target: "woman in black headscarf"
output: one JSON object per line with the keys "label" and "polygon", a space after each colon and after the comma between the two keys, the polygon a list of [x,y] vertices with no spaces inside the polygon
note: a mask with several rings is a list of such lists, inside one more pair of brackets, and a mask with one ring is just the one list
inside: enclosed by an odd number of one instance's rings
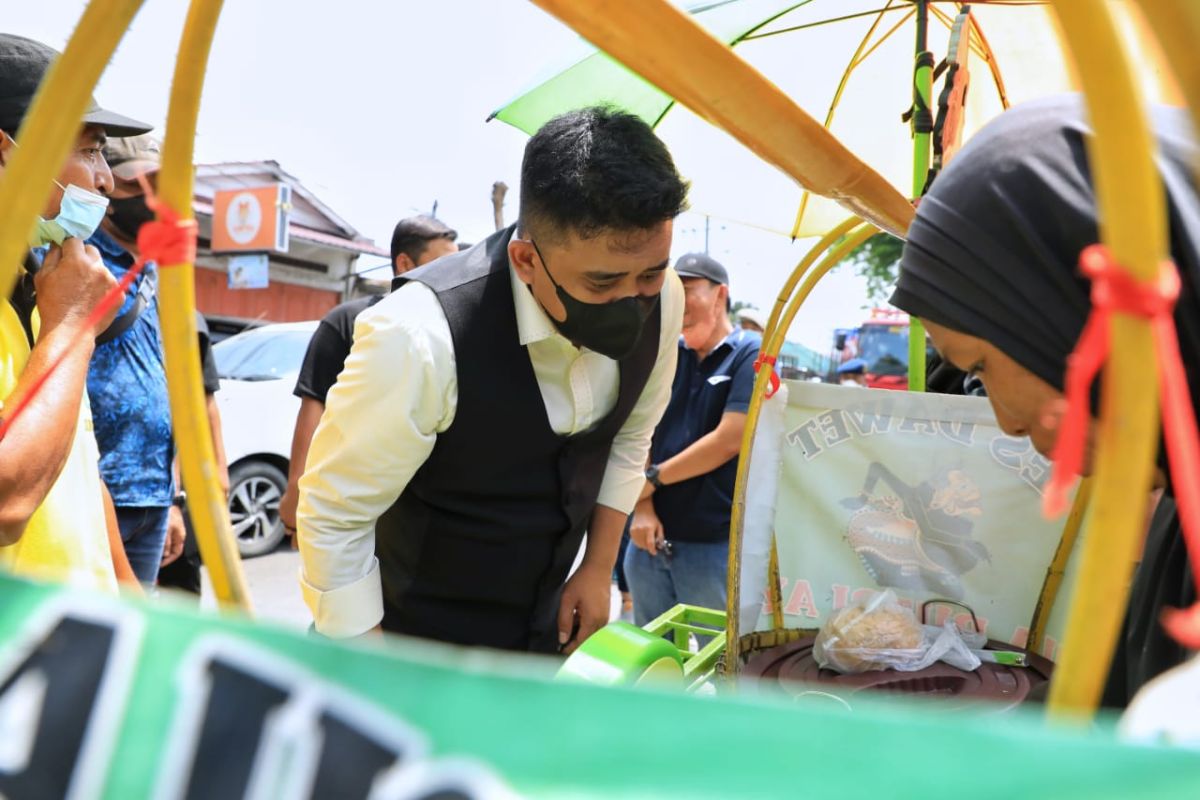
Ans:
{"label": "woman in black headscarf", "polygon": [[[1080,250],[1099,241],[1096,201],[1084,143],[1090,132],[1081,98],[1070,96],[1028,103],[1006,112],[971,139],[922,200],[902,255],[900,278],[891,303],[924,320],[934,344],[947,362],[982,379],[1001,428],[1012,436],[1029,436],[1040,453],[1051,454],[1062,407],[1062,391],[1067,359],[1074,348],[1090,311],[1090,283],[1076,269]],[[1124,706],[1143,683],[1186,658],[1187,652],[1166,635],[1157,621],[1164,607],[1186,608],[1195,602],[1195,588],[1175,513],[1172,490],[1200,491],[1200,487],[1169,487],[1155,512],[1103,700],[1107,706]],[[1152,115],[1159,148],[1156,161],[1168,201],[1171,255],[1179,271],[1183,287],[1174,313],[1182,357],[1194,401],[1200,398],[1200,201],[1192,169],[1197,162],[1197,144],[1184,111],[1162,108]],[[1165,453],[1159,452],[1160,483],[1166,484]]]}

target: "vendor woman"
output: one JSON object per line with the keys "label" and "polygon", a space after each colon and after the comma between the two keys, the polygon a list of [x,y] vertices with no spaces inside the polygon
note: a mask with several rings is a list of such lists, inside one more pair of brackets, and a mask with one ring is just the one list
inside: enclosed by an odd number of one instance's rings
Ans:
{"label": "vendor woman", "polygon": [[[905,247],[893,304],[924,320],[934,345],[946,360],[983,380],[1000,427],[1011,436],[1028,436],[1041,454],[1050,455],[1061,414],[1065,367],[1090,312],[1090,283],[1077,269],[1080,250],[1099,241],[1096,200],[1085,145],[1090,133],[1081,97],[1069,96],[1029,103],[1006,112],[978,133],[943,173],[920,204]],[[1102,703],[1122,708],[1142,684],[1189,655],[1162,628],[1158,620],[1165,607],[1185,608],[1196,602],[1195,589],[1172,499],[1178,491],[1200,491],[1200,487],[1170,486],[1167,476],[1165,452],[1159,452],[1157,482],[1166,492],[1154,513]],[[1196,142],[1184,111],[1161,109],[1152,114],[1159,147],[1157,162],[1168,202],[1171,254],[1183,282],[1174,319],[1193,401],[1200,399],[1200,201],[1192,170],[1197,158]]]}

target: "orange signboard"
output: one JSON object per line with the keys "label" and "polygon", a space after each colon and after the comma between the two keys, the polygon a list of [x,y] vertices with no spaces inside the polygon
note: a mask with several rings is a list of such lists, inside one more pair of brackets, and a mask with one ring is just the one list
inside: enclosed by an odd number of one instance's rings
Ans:
{"label": "orange signboard", "polygon": [[291,187],[283,182],[259,187],[243,187],[218,191],[214,193],[211,250],[215,253],[225,252],[266,251],[286,252],[288,245],[288,215]]}

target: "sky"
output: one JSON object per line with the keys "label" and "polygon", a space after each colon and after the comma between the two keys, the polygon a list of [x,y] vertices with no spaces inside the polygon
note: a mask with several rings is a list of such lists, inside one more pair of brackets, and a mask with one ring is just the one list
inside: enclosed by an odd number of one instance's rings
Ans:
{"label": "sky", "polygon": [[[514,220],[524,133],[486,117],[579,46],[578,35],[526,0],[227,0],[213,45],[196,140],[197,162],[274,159],[358,230],[385,247],[396,219],[433,209],[467,241],[476,242],[493,230],[490,196],[494,180],[510,186],[506,220]],[[774,228],[793,214],[801,194],[793,184],[723,134],[681,111],[672,111],[660,131],[699,194],[721,197],[717,217],[691,211],[677,220],[673,255],[707,249],[730,270],[732,298],[769,310],[789,272],[811,243],[764,229],[759,209],[772,208]],[[97,87],[95,94],[104,107],[163,126],[175,53],[187,5],[183,0],[147,0]],[[832,328],[853,325],[865,317],[865,283],[844,268],[821,282],[788,337],[825,353],[830,347]],[[43,0],[7,4],[2,29],[35,38],[61,50],[85,6],[81,0]]]}

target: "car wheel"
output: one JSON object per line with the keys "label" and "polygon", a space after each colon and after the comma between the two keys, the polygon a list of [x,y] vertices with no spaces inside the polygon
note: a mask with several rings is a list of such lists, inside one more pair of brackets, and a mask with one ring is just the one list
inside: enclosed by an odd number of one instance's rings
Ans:
{"label": "car wheel", "polygon": [[286,475],[274,466],[264,461],[245,461],[230,469],[230,490],[228,503],[231,525],[242,557],[252,557],[272,552],[284,537],[284,528],[279,515],[279,503],[286,489],[287,482]]}

